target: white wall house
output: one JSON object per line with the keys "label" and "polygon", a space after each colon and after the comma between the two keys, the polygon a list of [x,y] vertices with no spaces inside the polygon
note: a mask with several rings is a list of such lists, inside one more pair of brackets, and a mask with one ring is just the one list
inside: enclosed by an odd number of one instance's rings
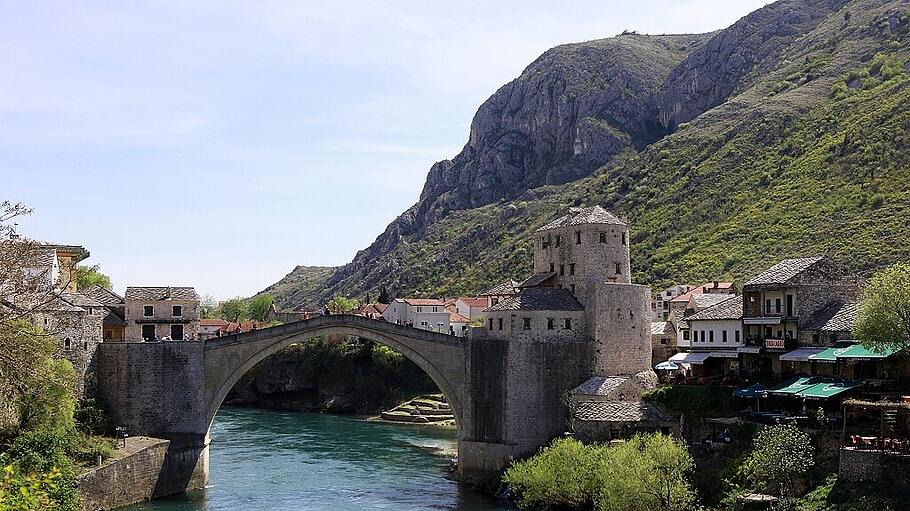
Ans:
{"label": "white wall house", "polygon": [[396,298],[383,313],[383,318],[389,322],[444,333],[450,333],[450,312],[446,307],[444,301],[439,299]]}
{"label": "white wall house", "polygon": [[744,336],[742,320],[743,310],[742,296],[737,296],[696,313],[687,318],[690,334],[689,351],[722,351],[727,350],[735,353],[738,347],[743,346]]}
{"label": "white wall house", "polygon": [[490,306],[489,301],[487,297],[459,297],[446,302],[450,310],[470,319],[477,317],[482,315],[483,310]]}

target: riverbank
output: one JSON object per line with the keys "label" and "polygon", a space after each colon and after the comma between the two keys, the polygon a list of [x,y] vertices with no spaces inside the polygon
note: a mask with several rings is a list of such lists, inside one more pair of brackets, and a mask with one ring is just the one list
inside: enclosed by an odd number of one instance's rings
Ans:
{"label": "riverbank", "polygon": [[165,456],[170,444],[168,440],[157,438],[140,436],[127,438],[107,461],[96,467],[88,468],[76,478],[76,485],[84,501],[83,509],[89,511],[113,509],[174,493],[175,489],[171,488],[168,494],[160,476],[165,462]]}

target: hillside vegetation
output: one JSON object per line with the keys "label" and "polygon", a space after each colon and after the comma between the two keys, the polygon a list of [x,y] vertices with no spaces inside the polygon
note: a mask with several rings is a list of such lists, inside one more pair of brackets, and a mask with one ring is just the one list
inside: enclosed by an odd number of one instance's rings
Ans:
{"label": "hillside vegetation", "polygon": [[[338,293],[360,297],[385,285],[392,295],[451,295],[477,292],[494,283],[530,272],[532,232],[571,205],[600,204],[630,219],[635,280],[655,287],[721,278],[741,281],[782,257],[825,253],[861,273],[910,256],[910,67],[910,7],[899,1],[843,1],[783,0],[751,14],[730,28],[705,36],[688,36],[667,59],[682,59],[667,74],[663,85],[637,95],[651,119],[640,119],[638,126],[650,126],[654,141],[624,144],[586,175],[566,182],[545,180],[528,191],[499,190],[500,198],[483,206],[454,188],[429,186],[437,177],[432,170],[420,202],[399,218],[368,248],[328,278],[321,290],[295,293],[291,301],[319,303]],[[474,161],[474,175],[459,175],[459,183],[482,183],[490,170]],[[552,170],[579,159],[556,151],[547,154]],[[586,100],[577,83],[565,88],[575,104]],[[604,110],[598,116],[616,134],[618,124]],[[536,143],[522,158],[542,162]],[[571,55],[589,54],[594,61],[602,54],[575,49]],[[560,69],[560,59],[541,60],[548,66]],[[634,123],[624,123],[630,141]],[[625,34],[614,39],[650,37]],[[467,153],[477,132],[473,125]],[[462,193],[461,203],[449,198]]]}

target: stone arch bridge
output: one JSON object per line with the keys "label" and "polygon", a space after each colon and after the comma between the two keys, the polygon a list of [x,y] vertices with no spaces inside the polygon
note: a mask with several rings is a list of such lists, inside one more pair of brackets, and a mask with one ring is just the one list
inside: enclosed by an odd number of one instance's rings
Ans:
{"label": "stone arch bridge", "polygon": [[435,382],[452,407],[458,428],[458,473],[465,478],[482,478],[500,469],[511,457],[529,454],[565,429],[564,392],[582,382],[589,373],[591,355],[589,343],[475,339],[457,337],[352,315],[331,315],[204,341],[112,342],[99,344],[97,366],[99,394],[117,424],[126,427],[130,434],[162,437],[171,441],[155,492],[155,497],[204,486],[208,479],[209,427],[228,392],[248,370],[269,356],[308,338],[331,335],[356,336],[389,346],[416,363]]}

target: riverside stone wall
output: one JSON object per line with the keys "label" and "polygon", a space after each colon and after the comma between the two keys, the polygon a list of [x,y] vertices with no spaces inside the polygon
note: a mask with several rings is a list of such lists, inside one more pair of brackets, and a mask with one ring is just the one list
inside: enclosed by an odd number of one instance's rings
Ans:
{"label": "riverside stone wall", "polygon": [[84,499],[84,507],[85,511],[109,510],[135,503],[183,492],[189,488],[197,488],[204,485],[207,472],[207,464],[196,463],[201,459],[207,460],[207,446],[200,449],[189,445],[162,439],[154,439],[150,444],[130,455],[84,473],[77,480],[78,488]]}

